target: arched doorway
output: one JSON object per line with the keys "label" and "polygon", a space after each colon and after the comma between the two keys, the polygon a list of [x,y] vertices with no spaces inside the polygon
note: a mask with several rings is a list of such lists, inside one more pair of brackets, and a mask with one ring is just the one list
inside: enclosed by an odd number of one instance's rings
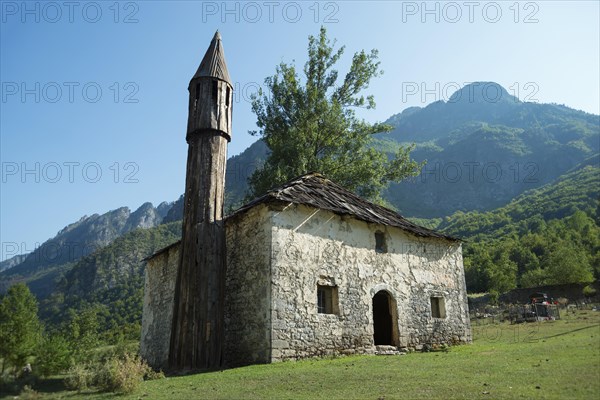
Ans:
{"label": "arched doorway", "polygon": [[386,291],[382,290],[375,294],[372,300],[373,312],[374,336],[374,345],[387,345],[398,346],[398,340],[397,307],[395,299]]}

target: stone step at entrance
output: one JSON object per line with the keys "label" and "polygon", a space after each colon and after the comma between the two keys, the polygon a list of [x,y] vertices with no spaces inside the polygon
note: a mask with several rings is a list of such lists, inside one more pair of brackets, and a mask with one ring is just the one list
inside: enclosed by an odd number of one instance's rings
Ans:
{"label": "stone step at entrance", "polygon": [[400,355],[407,354],[404,352],[399,350],[398,347],[390,345],[375,345],[376,349],[375,354],[378,355]]}

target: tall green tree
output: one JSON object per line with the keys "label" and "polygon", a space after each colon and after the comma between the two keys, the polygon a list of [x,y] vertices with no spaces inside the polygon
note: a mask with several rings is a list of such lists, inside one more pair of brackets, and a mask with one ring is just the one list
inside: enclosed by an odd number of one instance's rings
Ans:
{"label": "tall green tree", "polygon": [[75,362],[81,362],[85,361],[89,358],[89,354],[98,346],[100,342],[98,333],[100,326],[98,319],[98,315],[101,311],[101,306],[97,305],[93,306],[88,306],[76,311],[73,309],[69,309],[70,318],[70,322],[68,326],[68,337]]}
{"label": "tall green tree", "polygon": [[51,333],[46,332],[40,340],[36,349],[36,373],[45,377],[65,371],[69,368],[71,360],[71,351],[69,343],[65,337],[57,332]]}
{"label": "tall green tree", "polygon": [[356,108],[372,109],[376,106],[373,96],[366,96],[361,93],[367,89],[371,80],[382,73],[376,50],[358,52],[354,54],[349,70],[341,80],[334,67],[344,52],[344,45],[336,50],[326,34],[326,29],[322,27],[318,37],[309,36],[308,59],[303,69],[304,79],[300,78],[294,65],[282,63],[276,68],[276,74],[265,80],[267,90],[253,97],[252,108],[257,117],[258,131],[250,132],[262,138],[271,151],[264,165],[250,177],[250,196],[259,196],[272,187],[307,172],[319,172],[359,195],[376,201],[380,199],[380,193],[392,181],[398,181],[418,174],[422,166],[410,158],[410,153],[414,146],[400,147],[393,158],[372,146],[374,134],[389,131],[392,127],[379,123],[371,124],[357,117]]}
{"label": "tall green tree", "polygon": [[1,373],[3,373],[7,365],[12,366],[15,372],[25,365],[28,357],[32,356],[40,338],[41,332],[41,325],[38,318],[38,306],[37,301],[26,285],[21,283],[11,286],[0,304],[0,358],[2,358],[2,369]]}
{"label": "tall green tree", "polygon": [[585,252],[583,248],[576,246],[567,241],[563,241],[556,244],[556,246],[546,259],[548,275],[548,280],[550,284],[576,283],[591,283],[594,279],[593,272]]}

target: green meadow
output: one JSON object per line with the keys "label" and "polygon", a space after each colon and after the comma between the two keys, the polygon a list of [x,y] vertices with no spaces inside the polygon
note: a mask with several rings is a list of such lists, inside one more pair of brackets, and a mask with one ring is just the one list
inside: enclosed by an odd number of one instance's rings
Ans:
{"label": "green meadow", "polygon": [[443,351],[392,356],[355,356],[260,365],[143,382],[134,394],[126,396],[89,390],[79,393],[64,390],[57,381],[48,380],[36,387],[37,392],[25,394],[19,398],[90,399],[276,399],[547,399],[591,399],[600,396],[600,312],[588,310],[563,315],[561,320],[511,325],[507,323],[483,324],[473,323],[473,344],[453,347]]}

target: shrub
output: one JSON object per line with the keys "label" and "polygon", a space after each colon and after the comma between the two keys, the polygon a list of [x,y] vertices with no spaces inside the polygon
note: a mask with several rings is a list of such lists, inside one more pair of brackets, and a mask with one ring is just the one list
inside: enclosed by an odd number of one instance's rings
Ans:
{"label": "shrub", "polygon": [[151,369],[139,356],[129,352],[118,355],[114,355],[105,359],[103,362],[96,361],[92,364],[77,364],[69,370],[69,375],[65,382],[67,389],[81,391],[91,386],[97,387],[101,391],[123,394],[128,394],[133,393],[144,379],[152,380],[164,378],[164,374],[162,371],[156,372]]}
{"label": "shrub", "polygon": [[76,390],[79,392],[86,389],[91,385],[92,381],[92,374],[91,369],[88,365],[81,363],[77,363],[69,369],[67,377],[64,382],[66,387],[70,390]]}
{"label": "shrub", "polygon": [[490,290],[489,293],[489,303],[493,305],[497,305],[498,303],[499,296],[499,292],[495,290]]}
{"label": "shrub", "polygon": [[130,353],[126,353],[121,357],[116,357],[108,359],[98,370],[95,376],[94,383],[100,390],[125,394],[133,393],[138,387],[150,370],[149,366],[138,356]]}
{"label": "shrub", "polygon": [[18,398],[22,400],[31,400],[40,399],[41,397],[40,393],[32,389],[29,385],[25,385]]}
{"label": "shrub", "polygon": [[163,371],[162,370],[158,371],[154,371],[152,368],[148,368],[148,369],[144,377],[145,380],[156,380],[165,378],[165,375]]}
{"label": "shrub", "polygon": [[591,297],[595,296],[597,292],[595,288],[593,286],[589,285],[588,285],[583,288],[583,295],[586,297]]}

